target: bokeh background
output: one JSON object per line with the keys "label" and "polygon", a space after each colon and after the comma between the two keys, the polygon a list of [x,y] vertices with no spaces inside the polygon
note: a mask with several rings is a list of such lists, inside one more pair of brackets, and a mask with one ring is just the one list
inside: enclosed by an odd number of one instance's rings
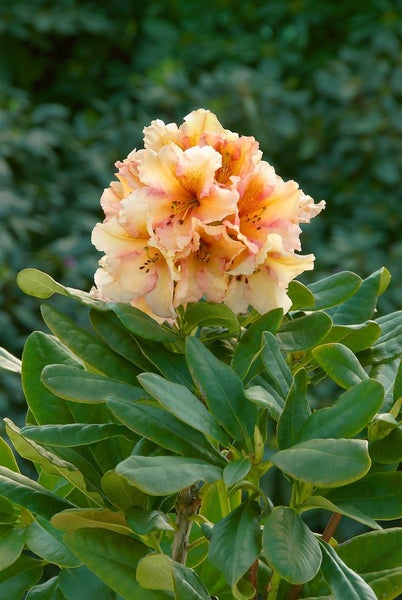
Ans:
{"label": "bokeh background", "polygon": [[[204,107],[214,111],[225,128],[256,137],[267,159],[284,179],[295,179],[306,193],[327,201],[327,210],[303,230],[303,251],[316,253],[315,279],[346,268],[365,276],[384,265],[392,272],[391,288],[381,300],[381,312],[401,308],[402,248],[401,232],[402,148],[402,2],[398,0],[371,0],[367,2],[300,0],[147,0],[139,3],[128,0],[97,2],[89,0],[22,0],[0,3],[0,345],[19,356],[28,333],[42,327],[38,301],[23,295],[16,286],[16,272],[28,266],[44,270],[65,285],[90,290],[99,255],[90,242],[91,229],[102,217],[98,199],[115,174],[114,163],[142,144],[142,128],[155,118],[178,122],[194,108]],[[0,372],[0,414],[21,422],[25,409],[18,376]]]}

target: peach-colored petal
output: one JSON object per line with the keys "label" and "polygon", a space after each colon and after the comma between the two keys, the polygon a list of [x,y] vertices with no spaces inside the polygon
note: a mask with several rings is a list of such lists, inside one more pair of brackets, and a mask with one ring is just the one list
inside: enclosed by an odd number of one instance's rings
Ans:
{"label": "peach-colored petal", "polygon": [[153,151],[157,152],[165,145],[172,143],[172,142],[177,144],[178,140],[178,126],[174,123],[165,124],[162,120],[158,119],[152,121],[150,126],[143,128],[144,138],[144,148],[153,150]]}
{"label": "peach-colored petal", "polygon": [[183,148],[188,148],[192,146],[198,145],[202,136],[206,132],[213,132],[224,133],[229,137],[234,138],[239,136],[236,134],[224,129],[217,118],[215,114],[208,110],[202,109],[197,110],[193,111],[184,118],[184,123],[179,128],[179,137],[180,143]]}

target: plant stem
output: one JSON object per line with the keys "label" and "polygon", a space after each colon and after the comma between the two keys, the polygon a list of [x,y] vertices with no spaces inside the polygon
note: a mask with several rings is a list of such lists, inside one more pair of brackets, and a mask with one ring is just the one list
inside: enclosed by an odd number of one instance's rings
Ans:
{"label": "plant stem", "polygon": [[[328,542],[333,536],[343,516],[339,513],[333,513],[330,518],[326,526],[322,535],[322,541]],[[300,593],[303,588],[303,585],[296,585],[292,587],[292,588],[286,600],[298,600]]]}
{"label": "plant stem", "polygon": [[191,517],[196,514],[199,508],[201,501],[198,495],[199,485],[193,485],[183,490],[178,494],[175,505],[176,515],[176,525],[177,527],[172,547],[172,559],[182,564],[186,564],[189,542],[189,538],[192,525]]}

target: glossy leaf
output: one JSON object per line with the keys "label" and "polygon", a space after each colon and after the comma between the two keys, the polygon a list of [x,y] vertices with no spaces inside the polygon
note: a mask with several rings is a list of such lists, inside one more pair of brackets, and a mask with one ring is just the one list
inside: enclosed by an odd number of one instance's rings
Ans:
{"label": "glossy leaf", "polygon": [[124,477],[120,475],[114,470],[110,470],[104,474],[101,480],[102,489],[114,506],[126,512],[130,507],[135,506],[148,507],[148,498],[144,493],[133,485],[130,484]]}
{"label": "glossy leaf", "polygon": [[384,393],[382,386],[377,382],[371,379],[367,379],[352,387],[340,396],[338,400],[328,407],[317,410],[312,413],[305,422],[300,432],[300,441],[316,438],[349,438],[353,437],[363,430],[376,414],[382,405]]}
{"label": "glossy leaf", "polygon": [[354,295],[361,285],[362,281],[360,277],[354,273],[349,271],[343,271],[321,279],[309,285],[308,288],[314,295],[315,301],[313,308],[316,310],[332,307],[344,302],[349,298]]}
{"label": "glossy leaf", "polygon": [[362,574],[371,573],[401,567],[402,563],[402,528],[398,527],[394,527],[361,534],[335,547],[336,552],[345,563],[352,569]]}
{"label": "glossy leaf", "polygon": [[323,341],[323,342],[328,343],[340,342],[355,353],[370,347],[378,339],[381,334],[381,327],[374,321],[367,321],[363,323],[352,325],[334,325],[328,333]]}
{"label": "glossy leaf", "polygon": [[5,349],[0,347],[0,368],[5,370],[17,373],[21,373],[21,362],[18,358],[14,356]]}
{"label": "glossy leaf", "polygon": [[262,335],[264,331],[276,332],[283,318],[283,310],[279,308],[271,311],[261,316],[249,326],[241,337],[238,344],[235,349],[232,359],[231,366],[237,373],[242,380],[249,380],[249,373],[253,363],[260,354],[262,346]]}
{"label": "glossy leaf", "polygon": [[42,576],[44,563],[23,554],[20,558],[7,568],[0,571],[0,598],[15,600],[22,598],[24,594],[31,586],[35,585]]}
{"label": "glossy leaf", "polygon": [[313,355],[317,362],[326,373],[340,386],[347,389],[369,377],[352,351],[342,344],[336,343],[325,344],[318,347],[313,350]]}
{"label": "glossy leaf", "polygon": [[73,569],[63,569],[59,574],[58,579],[60,588],[66,600],[76,600],[81,597],[84,589],[87,598],[96,598],[96,600],[110,600],[111,596],[110,588],[85,566],[83,566]]}
{"label": "glossy leaf", "polygon": [[141,535],[145,535],[151,532],[155,529],[162,530],[175,531],[171,521],[164,512],[157,510],[146,510],[137,506],[132,506],[127,514],[127,520],[132,530]]}
{"label": "glossy leaf", "polygon": [[109,438],[122,435],[126,436],[130,435],[126,428],[122,425],[112,423],[96,424],[80,424],[76,424],[33,426],[23,427],[21,432],[24,437],[41,444],[53,446],[70,447],[92,444]]}
{"label": "glossy leaf", "polygon": [[143,557],[147,550],[144,545],[128,537],[110,531],[91,529],[82,529],[69,532],[64,536],[66,544],[82,561],[92,572],[126,600],[131,600],[136,597],[146,600],[156,600],[168,598],[163,592],[149,591],[142,589],[137,581],[135,573],[138,561]]}
{"label": "glossy leaf", "polygon": [[173,561],[168,555],[152,553],[145,556],[138,562],[136,573],[137,580],[142,588],[150,590],[164,590],[173,592],[174,588],[173,575]]}
{"label": "glossy leaf", "polygon": [[65,600],[65,599],[60,590],[58,577],[54,576],[40,584],[34,586],[30,588],[24,600]]}
{"label": "glossy leaf", "polygon": [[145,492],[152,495],[167,495],[175,493],[200,481],[204,481],[210,483],[222,478],[222,469],[197,459],[177,456],[138,456],[132,455],[117,465],[116,471]]}
{"label": "glossy leaf", "polygon": [[39,484],[25,476],[14,472],[6,468],[0,466],[0,494],[15,503],[24,507],[37,514],[49,519],[56,513],[65,509],[75,507],[72,503],[62,498],[51,492]]}
{"label": "glossy leaf", "polygon": [[320,541],[322,556],[321,572],[329,586],[331,590],[334,600],[363,600],[377,600],[377,597],[372,588],[354,571],[347,566],[339,557],[333,548],[327,543]]}
{"label": "glossy leaf", "polygon": [[16,472],[19,472],[19,468],[14,455],[11,449],[6,441],[0,438],[0,465],[8,468]]}
{"label": "glossy leaf", "polygon": [[245,501],[224,518],[216,523],[212,532],[212,538],[210,542],[208,556],[210,562],[224,573],[226,580],[231,587],[235,598],[252,597],[243,595],[238,588],[239,581],[259,555],[261,546],[260,521],[260,509],[258,503],[254,501]]}
{"label": "glossy leaf", "polygon": [[138,377],[138,379],[147,392],[160,402],[160,404],[179,419],[193,428],[225,446],[229,444],[229,439],[220,428],[216,420],[197,397],[192,392],[182,385],[169,381],[156,374],[150,373],[144,373]]}
{"label": "glossy leaf", "polygon": [[195,571],[179,563],[175,562],[173,564],[173,577],[175,598],[178,600],[182,598],[188,600],[210,600],[210,594],[202,581]]}
{"label": "glossy leaf", "polygon": [[50,525],[48,521],[40,517],[38,517],[30,526],[26,528],[25,535],[25,542],[28,548],[35,554],[50,563],[63,567],[74,568],[82,563],[65,545],[62,538],[62,533]]}
{"label": "glossy leaf", "polygon": [[41,307],[42,316],[46,324],[55,336],[59,339],[79,358],[86,364],[99,373],[103,374],[120,381],[131,383],[135,382],[135,375],[127,361],[108,348],[101,340],[75,324],[75,322],[53,306],[47,305]]}
{"label": "glossy leaf", "polygon": [[369,447],[371,458],[372,456],[373,461],[382,464],[398,464],[402,459],[402,424],[398,427],[395,427],[382,439],[372,442]]}
{"label": "glossy leaf", "polygon": [[193,329],[196,327],[217,328],[225,330],[225,336],[237,336],[239,333],[239,323],[236,316],[229,307],[224,304],[220,304],[209,302],[194,302],[188,304],[183,316],[185,323],[186,330]]}
{"label": "glossy leaf", "polygon": [[4,526],[6,527],[0,527],[0,572],[14,563],[20,556],[24,547],[24,529],[20,527]]}
{"label": "glossy leaf", "polygon": [[226,486],[229,487],[233,485],[239,481],[245,478],[251,470],[252,464],[249,458],[244,457],[239,459],[231,461],[224,469],[223,474],[223,478]]}
{"label": "glossy leaf", "polygon": [[289,285],[287,293],[290,298],[292,302],[291,311],[296,310],[304,307],[308,307],[309,309],[314,306],[315,299],[313,293],[303,284],[297,280],[292,280]]}
{"label": "glossy leaf", "polygon": [[186,344],[186,355],[190,371],[203,399],[207,405],[211,413],[224,429],[238,441],[244,442],[250,438],[253,434],[257,419],[256,407],[246,399],[242,382],[234,370],[214,356],[204,345],[201,341],[194,337],[189,337]]}
{"label": "glossy leaf", "polygon": [[298,514],[288,507],[281,506],[275,508],[265,520],[262,540],[264,554],[270,566],[286,581],[293,584],[302,584],[312,579],[318,572],[321,562],[321,550],[317,539]]}
{"label": "glossy leaf", "polygon": [[356,507],[363,512],[374,519],[379,520],[387,520],[396,519],[402,517],[402,472],[396,471],[370,473],[359,481],[331,490],[326,490],[320,493],[336,505],[342,506],[344,505]]}
{"label": "glossy leaf", "polygon": [[275,336],[269,332],[263,332],[263,343],[262,358],[265,369],[267,372],[278,391],[285,400],[287,397],[292,380],[290,369],[286,363],[278,342]]}
{"label": "glossy leaf", "polygon": [[276,421],[280,418],[284,405],[284,399],[272,388],[269,390],[262,386],[252,386],[245,390],[246,397],[259,406],[268,410],[268,412],[272,418]]}
{"label": "glossy leaf", "polygon": [[278,448],[281,450],[293,445],[299,441],[300,434],[304,425],[309,418],[311,412],[306,395],[307,387],[307,376],[305,370],[299,370],[294,377],[285,405],[278,422],[277,433],[277,438]]}
{"label": "glossy leaf", "polygon": [[176,383],[182,384],[188,387],[192,387],[192,381],[191,377],[184,354],[167,350],[164,346],[157,342],[141,341],[141,351],[151,366],[151,368],[144,368],[143,371],[154,372],[158,372],[163,375],[166,379]]}
{"label": "glossy leaf", "polygon": [[314,439],[299,443],[287,449],[278,452],[270,456],[270,461],[284,472],[298,480],[320,487],[337,487],[356,480],[364,476],[370,468],[370,460],[367,449],[367,442],[363,440],[333,439]]}
{"label": "glossy leaf", "polygon": [[124,516],[121,512],[117,512],[106,509],[97,509],[85,508],[79,509],[78,508],[63,511],[55,515],[50,522],[54,528],[72,531],[76,529],[90,528],[103,529],[115,532],[124,535],[130,535],[131,531]]}
{"label": "glossy leaf", "polygon": [[313,312],[313,313],[288,321],[283,322],[278,332],[277,337],[283,350],[290,351],[301,351],[309,349],[318,344],[327,334],[331,328],[332,324],[331,318],[325,312]]}
{"label": "glossy leaf", "polygon": [[356,506],[346,505],[336,505],[329,501],[328,498],[314,494],[305,501],[302,508],[303,512],[311,509],[318,508],[332,512],[337,512],[352,519],[362,524],[371,529],[381,529],[381,526],[373,519],[367,515]]}
{"label": "glossy leaf", "polygon": [[139,403],[135,404],[123,401],[112,399],[108,401],[108,405],[112,412],[123,424],[136,433],[175,453],[187,456],[198,456],[215,462],[222,463],[222,459],[217,451],[213,449],[202,434],[178,419],[162,408]]}
{"label": "glossy leaf", "polygon": [[129,332],[143,339],[159,342],[176,342],[178,337],[171,329],[164,325],[161,325],[156,321],[139,309],[123,303],[108,303],[108,305]]}

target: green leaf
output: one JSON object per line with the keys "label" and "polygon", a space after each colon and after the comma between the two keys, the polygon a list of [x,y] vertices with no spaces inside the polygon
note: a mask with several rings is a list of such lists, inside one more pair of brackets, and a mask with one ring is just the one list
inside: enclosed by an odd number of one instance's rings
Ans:
{"label": "green leaf", "polygon": [[0,494],[15,503],[26,508],[32,512],[40,515],[49,520],[55,513],[68,508],[75,507],[72,503],[54,494],[39,484],[25,476],[14,472],[6,468],[0,466]]}
{"label": "green leaf", "polygon": [[260,522],[260,507],[256,501],[245,501],[224,518],[216,523],[213,529],[208,554],[209,561],[223,572],[226,580],[232,588],[232,592],[235,598],[251,598],[251,596],[242,594],[238,586],[242,577],[259,556],[261,545]]}
{"label": "green leaf", "polygon": [[223,460],[217,451],[213,449],[202,434],[184,423],[162,408],[139,403],[132,403],[115,399],[110,399],[107,404],[113,414],[126,426],[137,434],[150,440],[162,447],[173,452],[187,456],[196,456],[221,464]]}
{"label": "green leaf", "polygon": [[390,432],[398,426],[398,422],[391,413],[378,413],[374,418],[370,424],[368,428],[368,438],[369,442],[380,440],[387,436]]}
{"label": "green leaf", "polygon": [[352,569],[361,574],[371,573],[401,567],[402,563],[402,528],[396,527],[361,534],[335,547],[336,552],[341,559]]}
{"label": "green leaf", "polygon": [[161,592],[149,592],[140,587],[137,581],[135,573],[137,564],[148,550],[144,545],[126,536],[122,536],[114,532],[110,531],[91,529],[82,529],[69,532],[64,536],[66,544],[80,559],[88,568],[92,572],[126,600],[131,600],[136,597],[142,600],[160,600],[171,597]]}
{"label": "green leaf", "polygon": [[141,352],[150,364],[150,368],[144,368],[143,371],[152,372],[159,372],[167,379],[176,383],[182,384],[188,387],[192,387],[192,381],[191,377],[184,354],[176,352],[172,352],[159,343],[146,341],[141,340]]}
{"label": "green leaf", "polygon": [[7,568],[0,571],[0,597],[9,600],[18,600],[23,597],[25,592],[32,586],[36,584],[41,577],[43,572],[43,561],[39,561],[23,554],[20,558]]}
{"label": "green leaf", "polygon": [[182,599],[191,600],[210,600],[210,594],[202,581],[195,571],[179,563],[175,562],[173,564],[173,577],[175,598],[178,600]]}
{"label": "green leaf", "polygon": [[313,312],[313,313],[288,321],[283,322],[279,330],[277,335],[281,348],[286,351],[301,351],[309,349],[317,345],[327,334],[330,330],[332,325],[332,319],[324,312]]}
{"label": "green leaf", "polygon": [[229,487],[233,485],[246,477],[250,471],[252,466],[250,459],[246,457],[242,457],[242,458],[232,461],[224,468],[223,473],[223,478],[226,486]]}
{"label": "green leaf", "polygon": [[342,325],[347,325],[361,323],[372,318],[376,305],[378,296],[384,292],[390,281],[390,274],[387,269],[381,268],[365,279],[355,294],[346,301],[335,308],[330,310],[329,313],[335,324]]}
{"label": "green leaf", "polygon": [[322,279],[309,285],[308,288],[313,294],[315,298],[314,310],[329,308],[344,302],[349,298],[355,294],[362,284],[361,278],[353,272],[348,271],[344,271],[332,275]]}
{"label": "green leaf", "polygon": [[343,394],[331,406],[314,411],[305,422],[300,433],[300,441],[316,438],[349,438],[353,437],[363,430],[370,422],[382,405],[384,393],[382,386],[374,380],[367,379],[352,387]]}
{"label": "green leaf", "polygon": [[302,507],[303,512],[314,508],[318,508],[332,512],[337,512],[350,518],[372,529],[381,529],[381,526],[373,519],[360,510],[356,506],[344,505],[340,506],[334,504],[322,496],[312,495],[306,499]]}
{"label": "green leaf", "polygon": [[269,390],[261,386],[253,386],[246,389],[245,392],[247,398],[259,406],[268,410],[268,412],[272,418],[276,421],[280,418],[284,405],[284,401],[280,395],[272,388]]}
{"label": "green leaf", "polygon": [[62,533],[50,525],[48,521],[39,516],[30,526],[26,528],[25,535],[25,542],[28,548],[35,554],[50,563],[63,567],[74,568],[80,565],[81,561],[66,547],[63,541]]}
{"label": "green leaf", "polygon": [[76,600],[82,596],[83,590],[85,590],[85,594],[88,599],[93,598],[97,600],[111,600],[111,595],[110,588],[85,566],[83,566],[73,569],[63,569],[59,574],[58,579],[60,588],[66,600]]}
{"label": "green leaf", "polygon": [[370,468],[370,460],[367,448],[367,442],[363,440],[333,439],[314,439],[299,443],[287,449],[278,452],[270,456],[270,461],[284,472],[298,480],[320,487],[337,487],[354,481],[364,476]]}
{"label": "green leaf", "polygon": [[225,337],[230,336],[238,336],[240,329],[238,320],[236,316],[230,308],[224,304],[220,304],[211,302],[194,302],[188,304],[183,316],[185,323],[185,330],[190,331],[197,327],[216,328],[223,329],[225,333]]}
{"label": "green leaf", "polygon": [[173,560],[167,555],[154,553],[144,556],[138,563],[136,574],[137,580],[142,588],[150,590],[164,590],[174,592],[173,569]]}
{"label": "green leaf", "polygon": [[331,590],[334,600],[363,600],[377,600],[377,596],[369,585],[354,571],[347,566],[339,557],[333,548],[327,542],[319,541],[322,552],[322,558],[321,571]]}
{"label": "green leaf", "polygon": [[370,456],[372,457],[373,461],[382,464],[398,464],[402,459],[402,424],[401,426],[393,428],[391,432],[383,438],[379,440],[371,442],[369,446]]}
{"label": "green leaf", "polygon": [[58,577],[54,576],[43,583],[30,588],[26,596],[26,600],[65,600],[65,599],[60,590]]}
{"label": "green leaf", "polygon": [[0,526],[4,525],[8,526],[16,523],[16,522],[20,517],[20,512],[17,507],[11,502],[4,497],[0,497]]}
{"label": "green leaf", "polygon": [[310,309],[314,304],[315,299],[313,293],[303,284],[297,280],[293,280],[289,283],[287,294],[292,302],[291,310],[294,311],[300,308],[307,307]]}
{"label": "green leaf", "polygon": [[262,358],[266,372],[267,372],[271,379],[273,384],[284,399],[287,397],[292,381],[292,376],[289,368],[284,358],[277,340],[273,334],[269,332],[263,332],[263,343]]}
{"label": "green leaf", "polygon": [[210,483],[222,478],[222,470],[219,468],[204,461],[192,458],[173,456],[138,456],[132,455],[117,465],[116,471],[145,492],[152,495],[167,495],[175,493],[200,481],[204,481]]}
{"label": "green leaf", "polygon": [[131,531],[124,516],[121,512],[115,512],[108,509],[89,509],[73,509],[65,510],[55,515],[51,520],[51,524],[58,529],[62,529],[70,531],[83,528],[87,529],[92,528],[109,530],[124,535],[130,535]]}
{"label": "green leaf", "polygon": [[62,341],[71,351],[87,365],[97,372],[118,380],[130,383],[135,383],[135,373],[126,360],[116,354],[105,345],[101,340],[75,324],[76,323],[54,307],[47,305],[42,305],[41,310],[43,319],[48,327],[56,337]]}
{"label": "green leaf", "polygon": [[19,468],[14,455],[11,449],[7,443],[0,437],[0,465],[4,466],[16,472],[19,472]]}
{"label": "green leaf", "polygon": [[148,507],[148,497],[140,490],[133,485],[130,484],[124,477],[120,475],[114,470],[110,470],[104,474],[101,480],[102,488],[109,499],[114,506],[126,512],[133,506]]}
{"label": "green leaf", "polygon": [[[283,310],[279,308],[260,316],[256,321],[249,326],[241,337],[233,355],[231,365],[242,380],[250,380],[249,376],[250,370],[260,354],[262,347],[262,335],[264,331],[276,332],[283,318]],[[250,373],[255,374],[254,369]]]}
{"label": "green leaf", "polygon": [[312,579],[318,572],[321,562],[321,550],[317,539],[298,514],[288,507],[281,506],[274,508],[265,521],[262,542],[265,556],[270,566],[286,581],[293,584],[302,584]]}
{"label": "green leaf", "polygon": [[325,344],[318,347],[313,350],[313,355],[317,362],[321,367],[338,385],[347,389],[369,377],[351,350],[339,343],[333,343],[331,344]]}
{"label": "green leaf", "polygon": [[160,342],[178,342],[178,337],[173,331],[165,325],[161,325],[156,321],[139,309],[123,303],[108,303],[109,308],[113,311],[124,326],[129,332],[143,339]]}
{"label": "green leaf", "polygon": [[140,535],[146,535],[150,533],[155,529],[162,530],[174,531],[174,528],[171,522],[164,512],[157,510],[146,510],[137,506],[132,506],[127,513],[127,520],[132,530]]}
{"label": "green leaf", "polygon": [[374,321],[369,321],[360,324],[350,325],[334,325],[323,340],[326,343],[340,342],[355,353],[359,352],[368,348],[374,344],[381,334],[381,327]]}
{"label": "green leaf", "polygon": [[20,556],[24,547],[24,528],[20,527],[5,526],[3,527],[0,526],[0,572],[14,563]]}
{"label": "green leaf", "polygon": [[370,473],[360,480],[348,485],[343,486],[336,489],[324,491],[320,492],[334,504],[338,506],[343,506],[343,505],[356,507],[361,511],[372,518],[378,520],[390,520],[402,517],[402,472],[384,472]]}
{"label": "green leaf", "polygon": [[399,312],[399,323],[395,323],[395,329],[387,334],[382,336],[378,339],[376,341],[371,348],[366,349],[362,354],[362,360],[371,364],[380,364],[392,361],[394,359],[400,358],[402,354],[402,325],[401,321],[402,317],[402,311]]}
{"label": "green leaf", "polygon": [[297,372],[294,378],[283,410],[278,422],[277,433],[277,438],[278,448],[281,450],[293,445],[299,441],[300,433],[311,412],[306,395],[307,389],[307,375],[304,369]]}
{"label": "green leaf", "polygon": [[41,379],[47,388],[62,398],[75,402],[90,403],[104,403],[110,397],[115,397],[125,399],[132,402],[139,399],[146,397],[142,389],[133,385],[129,385],[120,381],[111,379],[102,375],[88,372],[80,368],[64,365],[54,365],[52,364],[45,367],[42,373]]}
{"label": "green leaf", "polygon": [[83,445],[87,445],[117,436],[126,436],[131,435],[123,425],[111,423],[99,424],[76,424],[33,426],[28,426],[21,429],[21,432],[24,437],[41,444],[59,447],[73,447]]}
{"label": "green leaf", "polygon": [[167,380],[156,374],[150,373],[144,373],[137,378],[148,393],[158,400],[160,404],[179,419],[193,428],[225,446],[229,445],[229,439],[220,428],[215,419],[198,398],[182,385]]}
{"label": "green leaf", "polygon": [[0,346],[0,369],[4,369],[8,371],[19,373],[21,372],[21,361],[6,350]]}
{"label": "green leaf", "polygon": [[256,407],[246,399],[242,382],[235,371],[215,357],[204,345],[201,341],[194,337],[186,339],[186,352],[187,360],[191,374],[203,398],[212,414],[225,430],[237,440],[241,442],[246,442],[252,437],[257,420],[257,414]]}
{"label": "green leaf", "polygon": [[82,364],[58,341],[51,336],[40,332],[35,332],[28,337],[25,344],[22,359],[22,383],[28,406],[38,424],[49,424],[54,423],[58,424],[71,422],[72,415],[65,401],[52,393],[43,385],[40,379],[43,368],[51,362],[82,368]]}

